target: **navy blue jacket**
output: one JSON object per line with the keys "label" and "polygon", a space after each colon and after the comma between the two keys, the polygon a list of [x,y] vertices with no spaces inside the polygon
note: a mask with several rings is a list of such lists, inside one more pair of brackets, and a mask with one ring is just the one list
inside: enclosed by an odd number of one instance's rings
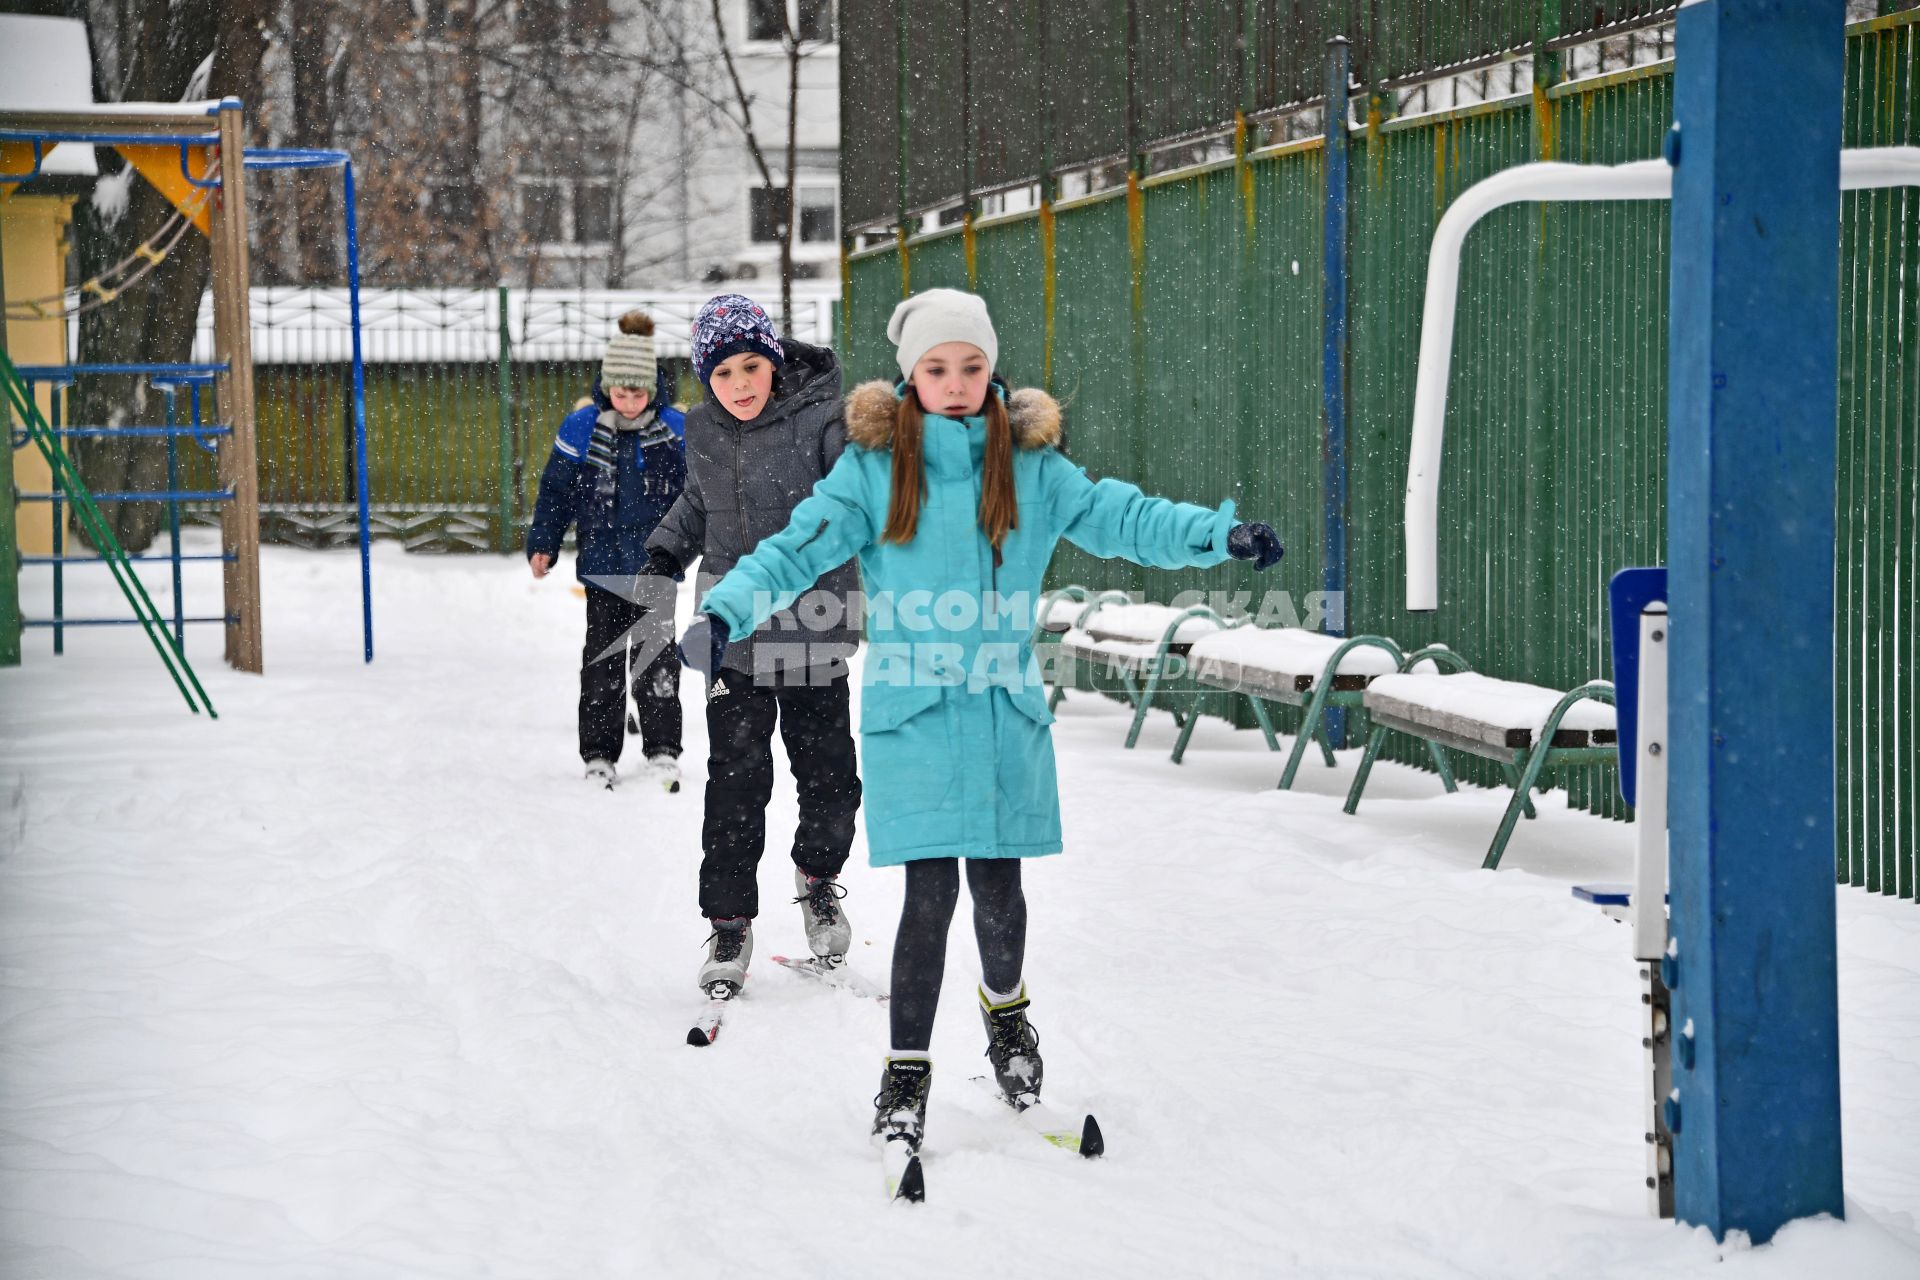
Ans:
{"label": "navy blue jacket", "polygon": [[583,581],[598,575],[626,577],[638,574],[647,561],[646,542],[685,486],[684,415],[666,401],[668,386],[663,368],[650,403],[673,434],[671,439],[642,449],[635,431],[616,432],[615,491],[610,495],[597,492],[601,471],[588,461],[588,447],[601,414],[613,412],[611,403],[596,378],[592,403],[575,410],[563,421],[542,474],[536,506],[528,532],[527,553],[557,556],[568,527],[575,526],[577,543],[576,576]]}

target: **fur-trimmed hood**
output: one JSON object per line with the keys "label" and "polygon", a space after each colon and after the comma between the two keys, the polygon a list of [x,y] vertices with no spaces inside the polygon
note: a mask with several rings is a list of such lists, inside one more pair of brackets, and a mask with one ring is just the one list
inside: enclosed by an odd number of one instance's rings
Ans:
{"label": "fur-trimmed hood", "polygon": [[[898,401],[892,383],[875,379],[857,386],[846,398],[844,417],[849,442],[871,450],[885,450],[891,447]],[[1049,394],[1034,387],[1013,391],[1008,398],[1009,419],[1015,446],[1029,451],[1058,445],[1062,432],[1060,404]]]}

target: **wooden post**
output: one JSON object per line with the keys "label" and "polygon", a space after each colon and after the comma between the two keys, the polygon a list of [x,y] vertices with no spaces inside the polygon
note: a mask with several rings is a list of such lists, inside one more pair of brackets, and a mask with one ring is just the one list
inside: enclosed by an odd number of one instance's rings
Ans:
{"label": "wooden post", "polygon": [[243,154],[243,108],[237,100],[227,100],[218,111],[221,186],[212,199],[211,240],[215,359],[228,367],[217,379],[218,408],[233,432],[220,451],[220,480],[234,495],[222,508],[222,549],[234,557],[224,568],[225,659],[233,668],[257,674],[263,671],[259,568],[259,509],[253,363],[251,359],[249,297],[250,267],[246,225],[246,193]]}

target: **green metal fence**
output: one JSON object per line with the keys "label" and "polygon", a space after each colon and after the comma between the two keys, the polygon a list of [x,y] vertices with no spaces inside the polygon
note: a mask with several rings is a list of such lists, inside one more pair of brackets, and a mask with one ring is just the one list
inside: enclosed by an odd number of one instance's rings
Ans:
{"label": "green metal fence", "polygon": [[[1515,206],[1494,214],[1467,240],[1443,465],[1440,610],[1412,615],[1403,609],[1403,491],[1427,251],[1436,222],[1459,191],[1498,170],[1540,158],[1609,164],[1656,157],[1671,117],[1668,63],[1473,109],[1376,125],[1355,137],[1352,163],[1346,629],[1450,644],[1487,673],[1567,688],[1610,671],[1604,584],[1617,567],[1665,561],[1666,209],[1661,203]],[[994,307],[1006,372],[1016,381],[1044,382],[1068,403],[1068,451],[1093,472],[1129,476],[1154,491],[1205,503],[1234,496],[1248,515],[1273,520],[1290,552],[1271,585],[1236,565],[1188,575],[1143,570],[1062,549],[1051,578],[1120,587],[1162,600],[1187,589],[1316,591],[1322,572],[1321,225],[1325,189],[1322,147],[1311,142],[1139,182],[1112,194],[910,240],[903,249],[877,248],[849,256],[843,351],[855,376],[887,375],[886,317],[906,286],[975,285]],[[1838,667],[1840,878],[1876,890],[1914,896],[1916,751],[1912,734],[1917,471],[1920,454],[1920,199],[1912,190],[1844,196]],[[1849,30],[1848,146],[1915,144],[1920,29],[1911,11]],[[1610,766],[1566,784],[1573,804],[1623,817]]]}
{"label": "green metal fence", "polygon": [[[658,347],[684,403],[700,394],[687,369],[690,318],[706,296],[481,288],[364,290],[362,303],[370,514],[376,536],[397,538],[414,550],[505,550],[520,545],[556,426],[593,384],[601,353],[620,313],[639,306],[656,317]],[[357,498],[353,469],[349,314],[342,289],[255,287],[252,300],[262,537],[268,540],[318,546],[343,545],[357,539]],[[825,299],[803,299],[796,308],[796,337],[830,343],[833,307]],[[188,450],[187,488],[215,488],[211,459]],[[200,510],[195,518],[217,521],[217,511]]]}
{"label": "green metal fence", "polygon": [[1197,135],[1320,97],[1324,87],[1322,49],[1334,34],[1350,39],[1359,82],[1392,85],[1447,70],[1488,66],[1528,50],[1536,41],[1557,42],[1670,18],[1676,0],[1107,0],[842,0],[842,120],[863,122],[842,141],[844,222],[856,227],[1037,178],[1059,168],[1121,158],[1156,141]]}
{"label": "green metal fence", "polygon": [[[1836,699],[1840,714],[1836,756],[1843,855],[1841,878],[1876,891],[1915,896],[1919,759],[1914,737],[1915,671],[1920,649],[1915,607],[1920,459],[1920,191],[1856,192],[1843,196],[1838,520]],[[1920,24],[1884,21],[1849,47],[1849,97],[1842,134],[1848,147],[1920,144]]]}

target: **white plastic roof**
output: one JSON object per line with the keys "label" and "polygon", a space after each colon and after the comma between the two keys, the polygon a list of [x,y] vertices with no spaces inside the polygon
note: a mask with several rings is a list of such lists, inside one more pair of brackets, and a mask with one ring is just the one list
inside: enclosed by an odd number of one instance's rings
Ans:
{"label": "white plastic roof", "polygon": [[[68,110],[93,108],[90,51],[85,23],[76,19],[0,13],[0,110]],[[92,146],[65,142],[47,153],[42,173],[92,176],[98,173]]]}

